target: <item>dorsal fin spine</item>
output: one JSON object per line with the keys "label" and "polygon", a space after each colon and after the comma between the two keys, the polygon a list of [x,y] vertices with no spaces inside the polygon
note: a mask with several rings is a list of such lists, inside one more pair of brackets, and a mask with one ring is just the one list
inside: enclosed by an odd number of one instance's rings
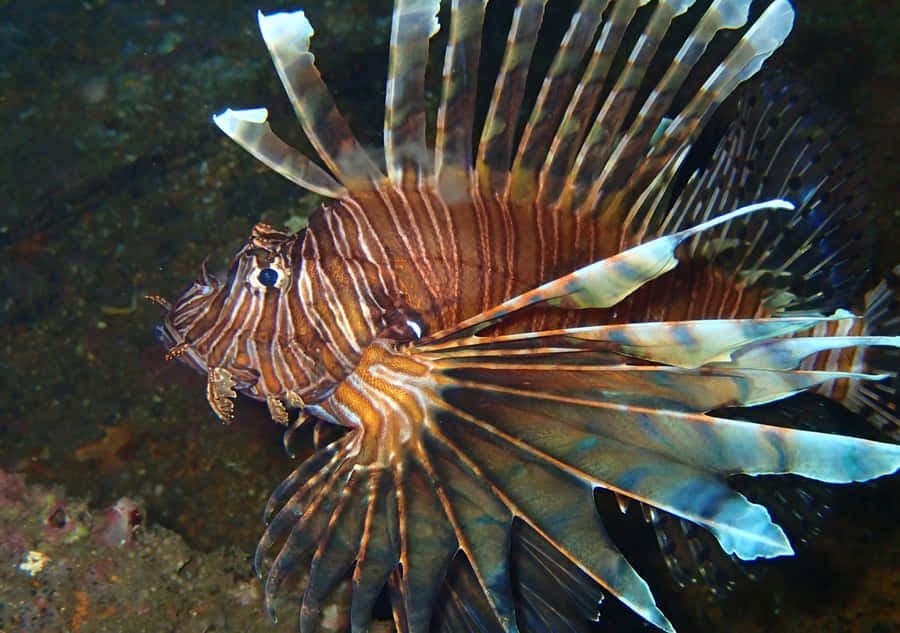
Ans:
{"label": "dorsal fin spine", "polygon": [[384,124],[384,148],[388,174],[392,183],[400,187],[408,177],[418,182],[431,179],[433,172],[433,156],[426,146],[425,75],[428,58],[429,39],[440,29],[437,17],[441,0],[397,0],[392,20],[389,72],[386,87],[385,119]]}
{"label": "dorsal fin spine", "polygon": [[739,84],[755,74],[765,60],[781,45],[793,26],[793,10],[788,0],[774,0],[747,31],[729,54],[709,76],[697,93],[675,117],[650,152],[630,174],[626,183],[612,189],[604,188],[604,182],[595,183],[579,212],[597,212],[599,204],[610,207],[606,200],[612,200],[626,211],[654,180],[661,186],[667,186],[675,171],[673,164],[680,152],[695,140],[719,104],[727,98]]}
{"label": "dorsal fin spine", "polygon": [[575,88],[578,78],[575,70],[589,48],[602,19],[602,14],[611,0],[583,0],[570,22],[569,28],[564,35],[550,69],[543,80],[538,97],[522,136],[512,169],[511,180],[511,196],[514,202],[521,204],[530,203],[538,193],[546,173],[537,174],[546,158],[550,144]]}
{"label": "dorsal fin spine", "polygon": [[564,209],[570,207],[567,201],[572,195],[572,189],[567,179],[591,122],[591,117],[601,94],[611,66],[627,27],[639,6],[647,2],[639,0],[618,0],[613,4],[587,66],[577,86],[551,144],[540,177],[544,183],[539,196],[539,204],[559,206]]}
{"label": "dorsal fin spine", "polygon": [[435,142],[435,171],[438,185],[446,200],[451,202],[463,192],[468,191],[473,170],[473,132],[478,70],[481,47],[481,36],[486,0],[452,0],[450,32],[446,49],[442,74],[443,85],[440,105],[438,111]]}
{"label": "dorsal fin spine", "polygon": [[520,0],[514,11],[501,68],[496,81],[486,120],[481,134],[476,165],[476,170],[481,191],[489,196],[506,195],[514,139],[528,71],[547,0]]}
{"label": "dorsal fin spine", "polygon": [[329,168],[349,190],[369,190],[378,186],[384,177],[354,136],[345,120],[338,110],[314,63],[314,57],[309,51],[309,42],[314,32],[303,12],[279,13],[267,16],[260,11],[258,17],[260,31],[272,57],[274,65],[306,136]]}

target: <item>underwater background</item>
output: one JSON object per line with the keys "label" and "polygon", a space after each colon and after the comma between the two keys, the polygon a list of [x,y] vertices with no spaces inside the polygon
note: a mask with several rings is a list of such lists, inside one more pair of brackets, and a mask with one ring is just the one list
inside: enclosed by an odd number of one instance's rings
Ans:
{"label": "underwater background", "polygon": [[[217,130],[209,117],[227,107],[269,107],[274,128],[297,147],[304,145],[256,26],[255,11],[303,8],[317,31],[311,47],[328,85],[363,143],[379,144],[391,3],[318,0],[276,2],[159,0],[155,1],[0,1],[0,332],[0,631],[293,631],[295,612],[286,607],[277,626],[267,621],[249,557],[263,528],[261,517],[266,498],[296,464],[282,450],[280,432],[262,405],[240,398],[235,423],[225,428],[205,402],[205,378],[176,362],[167,362],[153,331],[161,313],[144,295],[174,296],[195,278],[205,257],[213,270],[221,269],[257,220],[295,228],[322,202],[259,165]],[[639,567],[679,632],[828,632],[890,633],[900,628],[900,477],[834,490],[833,510],[796,557],[756,564],[759,580],[741,580],[730,596],[715,600],[701,586],[680,590],[663,571]],[[825,108],[848,122],[865,158],[870,199],[880,218],[873,281],[900,260],[900,36],[900,1],[793,0],[798,16],[793,35],[769,63],[808,86]],[[597,631],[646,631],[639,619],[609,599]],[[547,19],[566,19],[575,2],[554,2]],[[652,559],[657,547],[650,530],[638,535]]]}

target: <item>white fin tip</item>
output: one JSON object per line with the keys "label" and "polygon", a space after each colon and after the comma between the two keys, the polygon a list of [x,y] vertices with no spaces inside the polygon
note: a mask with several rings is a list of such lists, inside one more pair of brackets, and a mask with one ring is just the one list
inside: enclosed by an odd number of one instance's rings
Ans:
{"label": "white fin tip", "polygon": [[768,209],[775,210],[785,210],[790,211],[795,209],[795,205],[787,200],[779,199],[774,199],[748,205],[716,217],[712,219],[673,235],[679,237],[679,241],[687,237],[707,230],[713,227],[730,221],[738,217],[759,211]]}
{"label": "white fin tip", "polygon": [[258,11],[258,24],[264,41],[271,47],[280,48],[284,46],[291,46],[301,51],[307,51],[309,47],[309,39],[314,34],[314,30],[302,10],[291,12],[280,12],[265,16],[262,11]]}
{"label": "white fin tip", "polygon": [[258,108],[239,110],[234,110],[229,108],[221,113],[213,116],[213,122],[227,135],[232,136],[238,126],[242,123],[262,124],[266,122],[268,116],[268,112],[266,108]]}

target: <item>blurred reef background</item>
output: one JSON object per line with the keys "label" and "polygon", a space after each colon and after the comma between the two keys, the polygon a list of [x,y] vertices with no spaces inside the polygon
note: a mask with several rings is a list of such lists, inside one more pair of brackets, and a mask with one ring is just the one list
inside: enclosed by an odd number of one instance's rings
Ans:
{"label": "blurred reef background", "polygon": [[[206,406],[204,377],[167,360],[153,333],[160,311],[144,295],[176,296],[197,274],[204,258],[221,270],[257,220],[294,227],[322,202],[264,168],[215,129],[209,117],[227,107],[268,107],[276,130],[299,147],[304,145],[256,27],[255,12],[304,8],[317,32],[312,44],[318,65],[360,138],[370,145],[380,144],[383,91],[391,10],[389,1],[294,0],[290,2],[153,0],[0,0],[0,341],[0,633],[19,631],[293,631],[296,615],[287,606],[277,627],[268,621],[249,559],[261,530],[264,500],[294,466],[281,447],[280,431],[258,404],[240,399],[235,424],[224,428]],[[900,477],[838,491],[835,514],[800,557],[767,563],[764,582],[741,582],[731,597],[713,601],[699,589],[680,592],[665,575],[651,578],[656,594],[680,632],[889,633],[900,629]],[[793,0],[799,16],[793,36],[771,62],[811,88],[824,106],[848,121],[865,155],[870,197],[879,219],[876,274],[897,263],[900,244],[900,1]],[[644,625],[609,601],[597,630],[644,631]]]}

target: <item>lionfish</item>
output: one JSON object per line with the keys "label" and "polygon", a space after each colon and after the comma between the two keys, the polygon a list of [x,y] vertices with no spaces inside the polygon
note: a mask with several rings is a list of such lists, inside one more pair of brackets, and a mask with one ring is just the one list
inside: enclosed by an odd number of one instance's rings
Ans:
{"label": "lionfish", "polygon": [[[426,70],[430,39],[438,32],[439,0],[397,0],[392,21],[382,156],[376,158],[353,136],[313,63],[310,23],[302,11],[258,16],[259,27],[301,126],[324,167],[276,137],[264,109],[226,110],[213,121],[261,162],[303,188],[331,199],[293,236],[258,223],[222,280],[206,271],[167,310],[159,333],[171,355],[206,373],[208,403],[223,421],[231,420],[237,392],[262,401],[288,436],[311,420],[321,432],[316,450],[272,494],[255,560],[271,613],[279,586],[298,576],[305,580],[298,621],[301,632],[319,629],[326,601],[341,600],[352,632],[366,632],[384,590],[398,631],[575,631],[595,620],[605,593],[660,630],[674,631],[645,582],[604,528],[595,494],[610,493],[624,511],[638,505],[667,540],[666,519],[705,528],[728,557],[745,561],[793,554],[787,535],[764,508],[733,488],[731,476],[791,474],[830,483],[862,482],[899,470],[900,445],[745,419],[736,411],[811,390],[839,401],[896,436],[897,270],[867,295],[864,317],[847,310],[862,277],[867,217],[859,192],[860,166],[833,122],[812,112],[803,93],[779,79],[759,83],[744,94],[730,127],[714,137],[705,161],[694,158],[712,114],[784,42],[795,16],[788,0],[773,0],[751,14],[751,0],[712,0],[704,11],[688,12],[695,0],[581,0],[544,76],[528,80],[546,1],[518,0],[486,112],[476,99],[486,1],[452,0],[435,129],[426,113]],[[661,45],[677,17],[697,14],[675,52]],[[722,30],[739,30],[718,58],[711,42]]]}

